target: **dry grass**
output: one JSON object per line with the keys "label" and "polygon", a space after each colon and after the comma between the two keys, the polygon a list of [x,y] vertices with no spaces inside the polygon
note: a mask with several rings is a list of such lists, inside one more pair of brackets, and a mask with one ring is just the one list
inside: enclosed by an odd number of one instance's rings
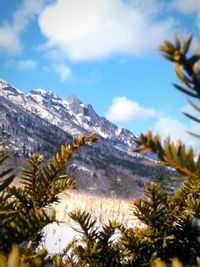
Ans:
{"label": "dry grass", "polygon": [[124,224],[124,226],[130,226],[128,227],[136,226],[143,227],[143,226],[132,213],[129,208],[130,202],[126,200],[114,197],[108,197],[101,195],[96,195],[76,190],[71,191],[67,190],[67,191],[60,194],[60,198],[61,202],[57,205],[53,205],[56,211],[56,219],[61,223],[53,223],[48,225],[43,229],[44,237],[40,247],[45,247],[48,251],[52,255],[58,252],[62,252],[71,241],[76,237],[80,238],[80,234],[73,229],[79,229],[81,226],[76,225],[72,219],[68,216],[69,212],[73,211],[78,209],[85,210],[91,214],[93,219],[97,219],[97,225],[95,226],[101,227],[102,224],[106,223],[110,220],[115,219]]}
{"label": "dry grass", "polygon": [[139,226],[140,224],[137,219],[130,210],[130,201],[114,197],[108,197],[101,195],[96,195],[89,193],[83,192],[76,190],[71,191],[67,191],[60,194],[61,200],[60,204],[55,205],[56,213],[57,220],[65,222],[70,224],[74,224],[68,216],[69,212],[73,211],[78,209],[85,210],[91,214],[93,219],[97,219],[98,224],[106,223],[110,220],[114,219],[122,223],[127,226]]}

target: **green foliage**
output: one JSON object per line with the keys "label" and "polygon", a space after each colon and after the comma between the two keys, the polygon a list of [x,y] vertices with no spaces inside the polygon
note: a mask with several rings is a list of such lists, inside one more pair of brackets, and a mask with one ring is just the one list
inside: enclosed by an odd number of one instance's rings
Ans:
{"label": "green foliage", "polygon": [[[12,168],[6,168],[3,164],[8,157],[3,151],[0,151],[0,165],[2,169],[0,176],[0,245],[0,254],[6,256],[10,252],[13,244],[19,245],[14,247],[9,257],[17,258],[17,256],[12,256],[20,253],[20,257],[16,266],[25,266],[20,264],[27,261],[29,262],[30,266],[40,266],[34,263],[31,263],[33,258],[38,258],[38,252],[43,255],[42,260],[46,252],[37,251],[36,249],[42,237],[41,231],[43,227],[50,223],[55,221],[55,212],[50,205],[59,201],[58,194],[64,190],[70,188],[75,188],[75,184],[74,180],[61,173],[63,169],[75,151],[81,146],[91,141],[96,141],[96,137],[92,133],[89,137],[81,136],[77,137],[72,145],[67,144],[63,145],[59,151],[51,159],[49,164],[45,165],[43,162],[43,156],[34,154],[28,159],[29,166],[22,168],[20,176],[21,186],[19,187],[11,184],[15,176]],[[10,264],[5,257],[5,261],[0,261],[0,266],[7,266],[4,264]]]}
{"label": "green foliage", "polygon": [[[160,50],[163,56],[174,63],[175,72],[177,76],[181,83],[183,83],[185,87],[175,84],[174,86],[182,92],[196,99],[200,99],[200,71],[197,63],[200,58],[200,55],[198,51],[198,44],[195,45],[193,55],[188,58],[189,49],[192,41],[192,35],[188,38],[183,38],[182,43],[177,35],[175,37],[175,45],[166,40],[163,45],[159,46]],[[200,154],[195,158],[194,151],[190,146],[186,151],[185,145],[178,141],[176,145],[174,143],[170,142],[170,138],[166,138],[162,146],[159,135],[152,136],[151,130],[146,133],[148,134],[141,134],[137,141],[140,147],[133,151],[141,152],[146,151],[152,151],[156,153],[160,159],[175,168],[181,173],[193,179],[200,179]],[[188,113],[183,113],[188,117],[200,124],[200,119]],[[194,111],[200,112],[200,107],[195,104],[189,99],[189,104],[196,110]],[[188,132],[198,138],[200,138],[199,134]]]}
{"label": "green foliage", "polygon": [[[115,229],[112,222],[102,228],[113,234],[117,228],[120,237],[114,242],[109,234],[110,242],[104,244],[102,240],[102,230],[97,228],[88,213],[84,212],[73,213],[71,216],[81,226],[82,236],[81,240],[74,242],[71,247],[73,256],[71,262],[76,255],[76,266],[149,266],[162,267],[171,266],[175,267],[188,266],[199,266],[200,248],[200,191],[199,187],[200,181],[200,155],[195,157],[194,150],[190,147],[186,149],[185,145],[179,141],[175,144],[167,137],[162,145],[159,135],[153,136],[150,131],[145,135],[143,134],[136,140],[139,146],[134,152],[143,152],[150,151],[156,153],[160,159],[166,164],[174,168],[180,173],[188,177],[178,190],[169,194],[164,191],[160,184],[156,184],[152,183],[145,188],[145,198],[139,198],[132,201],[131,206],[132,213],[142,223],[141,227],[126,227],[119,224]],[[190,96],[200,99],[200,72],[196,63],[200,58],[196,47],[193,55],[189,59],[187,56],[192,39],[192,37],[184,39],[182,43],[176,34],[174,44],[166,40],[160,47],[164,57],[175,63],[175,72],[179,79],[187,88],[187,89],[175,84],[176,88]],[[199,123],[200,120],[191,115],[186,114],[186,116]],[[190,101],[189,102],[196,111],[200,111],[200,108]],[[103,248],[104,260],[100,257]],[[115,257],[111,254],[115,250]],[[192,135],[199,137],[196,133]]]}
{"label": "green foliage", "polygon": [[198,49],[197,44],[194,49],[194,53],[191,57],[187,57],[192,40],[192,35],[188,38],[183,38],[182,44],[177,34],[175,37],[175,45],[170,42],[166,40],[163,45],[158,46],[162,52],[163,57],[173,62],[174,62],[174,64],[175,72],[178,78],[184,85],[188,87],[188,89],[185,89],[176,85],[175,85],[177,89],[178,89],[190,96],[198,98],[200,97],[200,82],[198,78],[199,72],[197,62],[200,58],[200,54],[198,53]]}
{"label": "green foliage", "polygon": [[[0,173],[0,192],[4,190],[13,180],[15,176],[13,173],[13,168],[8,168],[6,169],[2,169]],[[8,157],[8,156],[2,149],[2,147],[0,147],[0,165],[2,165]]]}
{"label": "green foliage", "polygon": [[158,155],[159,159],[173,167],[179,172],[184,175],[196,180],[200,179],[200,153],[196,160],[195,155],[193,150],[190,146],[187,150],[185,146],[181,141],[179,141],[175,144],[171,142],[169,137],[164,140],[164,145],[162,145],[159,134],[153,136],[151,131],[148,131],[147,134],[141,134],[137,140],[136,141],[139,145],[140,146],[132,151],[139,152],[145,152],[150,151],[154,152]]}
{"label": "green foliage", "polygon": [[114,267],[121,266],[120,261],[121,255],[118,243],[113,242],[111,238],[116,231],[121,229],[121,224],[115,221],[109,221],[108,225],[103,225],[101,229],[98,229],[95,224],[96,224],[96,220],[92,220],[90,214],[84,211],[82,212],[80,210],[70,213],[70,217],[77,223],[78,223],[81,229],[76,230],[84,236],[81,240],[76,240],[71,244],[70,249],[72,249],[72,253],[70,258],[67,261],[72,262],[75,255],[76,257],[76,266],[90,266],[94,267],[99,266],[107,266]]}
{"label": "green foliage", "polygon": [[[141,134],[137,141],[140,147],[136,150],[140,152],[147,151],[154,151],[162,161],[175,168],[179,172],[187,176],[191,179],[191,182],[185,182],[180,189],[176,191],[173,197],[169,200],[169,196],[162,202],[163,194],[159,195],[158,196],[161,202],[158,207],[162,207],[161,211],[165,210],[164,215],[167,217],[156,219],[157,214],[157,206],[153,213],[147,202],[139,200],[136,207],[140,209],[134,214],[144,221],[147,220],[153,221],[152,227],[159,223],[165,228],[166,223],[170,226],[170,231],[173,229],[174,222],[176,227],[175,235],[170,233],[170,247],[173,242],[176,247],[172,246],[172,249],[177,248],[184,255],[189,258],[187,259],[183,255],[182,261],[193,265],[195,257],[199,256],[199,232],[198,234],[199,228],[198,222],[200,213],[199,212],[199,193],[200,171],[200,154],[195,156],[192,148],[190,147],[186,150],[185,145],[179,141],[175,144],[170,141],[170,138],[166,138],[162,146],[159,135],[153,136],[149,130],[146,135]],[[188,58],[189,49],[192,41],[192,36],[183,39],[182,43],[177,35],[175,37],[175,45],[168,41],[164,41],[164,44],[159,47],[163,56],[174,63],[175,72],[180,82],[184,84],[185,87],[175,84],[174,86],[183,93],[195,98],[200,99],[200,72],[197,63],[200,58],[200,54],[198,52],[197,45],[195,45],[194,54]],[[189,103],[196,111],[200,112],[200,108],[189,99]],[[199,123],[200,120],[192,115],[185,113],[186,116]],[[198,134],[190,133],[196,137],[200,137]],[[162,233],[166,233],[167,227],[163,230],[162,228]],[[147,212],[149,215],[147,219],[144,215]],[[188,262],[189,259],[193,258],[193,262]],[[179,219],[176,223],[174,221],[175,218]],[[191,247],[187,247],[188,245],[191,241]],[[159,254],[159,246],[156,253]],[[187,240],[187,245],[183,242]],[[153,193],[152,188],[149,192]],[[193,256],[191,255],[195,251],[196,251]],[[166,216],[166,208],[168,212]],[[188,236],[184,236],[186,232]],[[175,266],[182,266],[181,264],[177,265]],[[159,238],[162,237],[159,233]],[[158,266],[165,266],[165,264],[161,265]],[[177,257],[179,255],[172,255]],[[183,235],[185,239],[183,240]]]}
{"label": "green foliage", "polygon": [[195,265],[184,265],[176,258],[175,257],[172,261],[172,264],[169,264],[169,265],[159,259],[158,258],[152,266],[153,267],[199,267],[200,265],[200,260],[198,257],[197,260],[197,264]]}
{"label": "green foliage", "polygon": [[45,250],[41,250],[36,253],[32,254],[31,254],[29,250],[27,249],[23,255],[22,257],[20,254],[20,250],[18,246],[14,245],[13,244],[12,249],[8,257],[7,257],[3,254],[0,251],[0,267],[38,267],[43,266],[44,262],[44,258],[46,254],[46,252]]}
{"label": "green foliage", "polygon": [[[188,57],[189,50],[192,40],[192,35],[188,38],[183,38],[182,44],[177,34],[175,37],[175,45],[168,41],[165,41],[163,45],[160,45],[160,51],[162,51],[162,55],[170,61],[174,62],[174,66],[175,72],[177,76],[180,81],[185,87],[179,86],[181,85],[174,84],[175,88],[188,95],[194,98],[200,99],[200,71],[197,63],[200,59],[200,55],[198,51],[198,44],[196,43],[194,47],[194,51],[192,56]],[[200,118],[187,113],[183,113],[188,117],[196,122],[200,123]],[[189,104],[198,112],[200,112],[200,107],[195,104],[189,99]],[[199,134],[190,133],[193,135],[200,138]]]}
{"label": "green foliage", "polygon": [[[162,145],[159,135],[153,136],[150,130],[146,135],[141,134],[137,141],[139,146],[135,151],[139,152],[150,151],[155,152],[163,162],[173,167],[182,174],[188,177],[175,192],[168,194],[160,184],[151,183],[144,188],[145,197],[133,200],[130,205],[131,212],[141,223],[141,227],[129,227],[115,221],[110,221],[100,227],[87,211],[78,210],[70,213],[70,217],[80,226],[76,229],[81,235],[79,239],[74,239],[62,253],[54,256],[51,260],[54,267],[71,267],[75,266],[84,267],[132,267],[148,266],[157,267],[165,267],[200,266],[200,166],[200,155],[195,157],[192,147],[186,149],[184,144],[179,141],[175,144],[168,137]],[[23,187],[9,186],[14,177],[12,169],[2,168],[0,175],[0,267],[41,266],[48,261],[45,250],[37,251],[36,247],[41,238],[41,229],[50,222],[55,221],[54,211],[46,212],[51,204],[59,201],[57,194],[67,188],[74,188],[75,182],[61,172],[77,148],[90,141],[96,141],[96,137],[91,134],[88,138],[81,136],[75,140],[74,145],[64,144],[60,150],[51,160],[49,164],[44,165],[42,156],[33,154],[29,161],[29,167],[23,168],[20,177]],[[174,63],[176,74],[185,87],[174,85],[177,89],[194,98],[200,99],[200,73],[197,63],[200,57],[196,47],[193,56],[187,57],[191,43],[193,37],[185,38],[182,43],[176,34],[174,44],[168,41],[160,46],[163,56]],[[4,163],[7,157],[4,152],[0,152],[0,166]],[[199,124],[199,119],[189,114],[185,115]],[[200,111],[197,105],[190,101],[189,102],[196,111]],[[200,135],[191,133],[198,138]]]}
{"label": "green foliage", "polygon": [[[199,198],[200,196],[198,187],[189,181],[185,181],[182,185],[173,195],[169,196],[162,188],[159,184],[152,183],[145,188],[145,198],[139,198],[132,201],[131,206],[132,213],[138,218],[142,224],[140,228],[136,227],[126,227],[114,221],[102,226],[102,229],[98,229],[95,225],[95,220],[91,220],[91,216],[87,213],[78,211],[71,214],[71,218],[79,224],[81,228],[80,232],[82,233],[83,237],[72,244],[72,259],[76,255],[77,266],[149,266],[155,262],[158,258],[169,264],[175,256],[182,262],[189,265],[197,263],[195,259],[199,256],[200,246],[199,240],[200,232],[200,228],[198,222],[200,207]],[[118,238],[114,239],[111,237],[117,230]]]}
{"label": "green foliage", "polygon": [[145,189],[146,199],[137,199],[132,204],[134,214],[147,226],[144,231],[144,237],[146,236],[149,242],[148,247],[152,249],[151,255],[155,255],[163,260],[168,261],[174,257],[178,257],[183,263],[194,264],[199,253],[200,246],[198,238],[200,232],[200,228],[196,219],[198,214],[195,213],[194,206],[188,206],[191,199],[195,202],[199,197],[199,190],[189,181],[183,183],[181,187],[171,196],[166,194],[159,185],[151,184]]}

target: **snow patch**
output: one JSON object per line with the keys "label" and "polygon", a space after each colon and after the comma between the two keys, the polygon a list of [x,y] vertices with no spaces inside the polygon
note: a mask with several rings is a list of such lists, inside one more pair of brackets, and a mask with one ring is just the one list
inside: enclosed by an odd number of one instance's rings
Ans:
{"label": "snow patch", "polygon": [[40,246],[46,248],[50,255],[53,254],[58,253],[63,251],[66,247],[74,238],[74,237],[78,235],[78,233],[69,226],[71,225],[64,223],[58,223],[54,222],[54,223],[49,224],[43,229],[44,237]]}
{"label": "snow patch", "polygon": [[116,131],[116,134],[117,136],[121,134],[122,130],[122,128],[118,128]]}

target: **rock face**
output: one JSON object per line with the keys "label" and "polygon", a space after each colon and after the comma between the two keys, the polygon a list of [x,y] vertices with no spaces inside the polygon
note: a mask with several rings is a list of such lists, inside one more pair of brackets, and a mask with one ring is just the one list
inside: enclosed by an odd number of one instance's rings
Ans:
{"label": "rock face", "polygon": [[138,153],[130,155],[128,149],[135,146],[135,136],[129,131],[125,129],[120,129],[105,118],[98,115],[90,104],[84,104],[75,96],[70,96],[66,99],[61,99],[52,92],[40,88],[27,93],[23,93],[5,81],[0,80],[0,138],[5,144],[7,150],[11,152],[13,161],[17,164],[32,153],[43,153],[48,158],[57,150],[62,143],[67,142],[71,142],[74,136],[82,133],[87,134],[91,132],[95,133],[99,138],[97,144],[88,145],[77,152],[69,163],[67,171],[78,180],[78,184],[81,189],[93,191],[99,193],[111,193],[124,196],[139,194],[144,183],[153,178],[157,171],[155,167],[145,165],[143,161],[152,161],[153,159]]}

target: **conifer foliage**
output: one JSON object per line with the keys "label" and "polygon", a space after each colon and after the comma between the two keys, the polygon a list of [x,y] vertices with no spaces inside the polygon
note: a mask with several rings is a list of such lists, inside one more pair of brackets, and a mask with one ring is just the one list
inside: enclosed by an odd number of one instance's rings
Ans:
{"label": "conifer foliage", "polygon": [[[151,266],[162,267],[171,266],[175,267],[188,266],[200,266],[200,226],[199,222],[200,216],[200,155],[196,155],[191,147],[187,148],[183,143],[179,141],[175,144],[167,138],[162,145],[159,135],[153,136],[150,130],[146,135],[142,133],[136,141],[139,147],[133,151],[140,152],[152,151],[156,153],[161,161],[174,168],[186,177],[181,187],[172,194],[168,194],[162,189],[161,185],[152,183],[145,188],[145,198],[139,198],[131,202],[131,209],[133,213],[138,219],[142,223],[141,227],[126,227],[118,223],[110,222],[99,230],[95,226],[95,221],[91,221],[90,215],[83,212],[74,213],[70,215],[81,227],[83,235],[82,241],[75,241],[72,245],[73,250],[71,261],[72,262],[75,255],[77,266],[131,266],[135,267],[144,266]],[[200,58],[200,55],[195,47],[193,56],[188,57],[189,50],[193,37],[183,38],[182,43],[176,34],[174,44],[166,40],[160,47],[163,56],[174,63],[175,73],[185,87],[178,85],[174,85],[178,90],[196,99],[200,99],[200,73],[197,62]],[[107,233],[118,233],[118,239],[113,241],[111,235],[107,235],[108,242],[104,244],[105,228]],[[186,116],[200,124],[200,120],[193,115],[185,113]],[[200,108],[189,99],[190,105],[199,113]],[[191,133],[196,138],[200,137],[197,133]]]}
{"label": "conifer foliage", "polygon": [[173,195],[168,195],[159,184],[150,183],[145,189],[145,198],[138,198],[132,201],[130,206],[132,213],[141,223],[141,227],[128,227],[123,225],[119,222],[111,221],[99,228],[96,224],[95,220],[91,219],[91,215],[85,211],[77,211],[70,214],[71,218],[80,226],[81,230],[78,230],[83,236],[81,240],[74,240],[68,250],[72,250],[70,256],[64,266],[86,266],[97,267],[105,266],[116,267],[131,266],[135,267],[144,266],[159,266],[159,261],[165,262],[167,266],[171,266],[171,261],[176,258],[188,266],[197,266],[198,259],[200,248],[199,238],[200,234],[200,227],[198,220],[200,215],[199,186],[187,180],[182,185]]}
{"label": "conifer foliage", "polygon": [[[2,171],[0,174],[0,218],[0,254],[5,255],[0,258],[0,266],[6,266],[5,262],[3,263],[4,256],[8,254],[13,246],[13,250],[9,257],[14,258],[16,262],[29,262],[31,266],[35,264],[33,260],[37,259],[36,262],[43,263],[38,258],[43,259],[46,254],[44,250],[37,251],[36,249],[42,237],[41,231],[43,227],[50,223],[55,221],[55,213],[50,205],[59,201],[58,194],[64,190],[70,188],[75,188],[75,181],[66,175],[62,175],[62,170],[66,165],[76,149],[91,141],[96,141],[96,137],[92,133],[89,137],[81,136],[75,138],[73,145],[67,144],[62,145],[60,150],[52,158],[49,164],[45,165],[43,162],[43,156],[34,154],[33,154],[28,161],[30,165],[22,169],[19,179],[20,177],[21,186],[19,187],[10,184],[15,177],[12,167],[7,169],[2,166],[8,156],[2,150],[0,153],[0,163],[2,167]],[[17,254],[21,255],[21,258],[18,258]]]}
{"label": "conifer foliage", "polygon": [[[200,100],[200,71],[197,63],[200,58],[200,55],[198,51],[198,44],[195,44],[194,49],[193,55],[189,56],[188,55],[192,40],[192,35],[188,38],[184,37],[182,43],[180,39],[176,34],[175,39],[175,45],[166,40],[163,45],[160,45],[160,50],[165,58],[173,62],[174,66],[175,72],[179,80],[184,86],[184,87],[174,83],[175,88],[176,88],[187,95],[195,99]],[[189,147],[186,151],[185,145],[179,141],[175,144],[169,140],[171,138],[166,138],[164,142],[164,146],[161,144],[159,135],[153,136],[150,130],[147,134],[141,134],[136,142],[139,144],[139,148],[135,150],[139,152],[148,151],[152,151],[156,153],[161,160],[169,164],[183,174],[194,179],[200,180],[200,154],[196,156],[195,160],[193,148]],[[200,115],[200,107],[192,101],[188,100],[189,103],[196,113]],[[200,117],[196,116],[187,113],[183,113],[188,117],[194,121],[200,124]],[[200,136],[198,133],[194,133],[188,132],[196,138],[200,138]]]}
{"label": "conifer foliage", "polygon": [[[151,132],[142,135],[136,140],[139,146],[135,151],[139,152],[150,151],[155,152],[163,162],[175,168],[180,173],[184,175],[185,179],[181,186],[173,193],[169,194],[164,190],[160,184],[151,183],[144,188],[145,197],[133,200],[130,204],[131,213],[141,222],[141,227],[130,227],[112,220],[100,227],[88,212],[79,210],[69,213],[70,217],[79,225],[78,231],[81,235],[80,239],[74,239],[62,253],[54,256],[51,261],[54,267],[133,267],[149,266],[154,267],[180,267],[187,266],[200,267],[200,155],[196,155],[191,147],[186,149],[185,145],[179,141],[175,144],[167,138],[162,145],[159,135],[154,136]],[[47,262],[46,251],[36,249],[41,237],[41,229],[50,222],[56,221],[54,212],[47,212],[50,204],[58,202],[58,193],[67,188],[75,188],[75,182],[61,172],[76,149],[90,141],[96,141],[94,134],[88,137],[82,136],[76,139],[73,145],[66,144],[62,146],[60,150],[51,160],[49,164],[44,165],[42,156],[33,154],[29,161],[29,167],[23,168],[20,177],[23,187],[19,188],[10,184],[14,178],[13,169],[2,168],[0,176],[0,267],[43,266]],[[200,99],[200,73],[197,63],[200,58],[196,45],[192,56],[188,57],[192,40],[192,36],[181,41],[176,34],[174,44],[166,40],[160,47],[163,56],[174,63],[175,72],[180,81],[185,86],[175,85],[178,90],[196,99]],[[0,165],[2,166],[7,157],[3,151],[0,154]],[[188,113],[184,114],[197,123],[200,123],[200,119]],[[199,113],[200,109],[197,104],[189,100],[190,105]],[[200,137],[198,133],[190,133],[196,138]]]}

